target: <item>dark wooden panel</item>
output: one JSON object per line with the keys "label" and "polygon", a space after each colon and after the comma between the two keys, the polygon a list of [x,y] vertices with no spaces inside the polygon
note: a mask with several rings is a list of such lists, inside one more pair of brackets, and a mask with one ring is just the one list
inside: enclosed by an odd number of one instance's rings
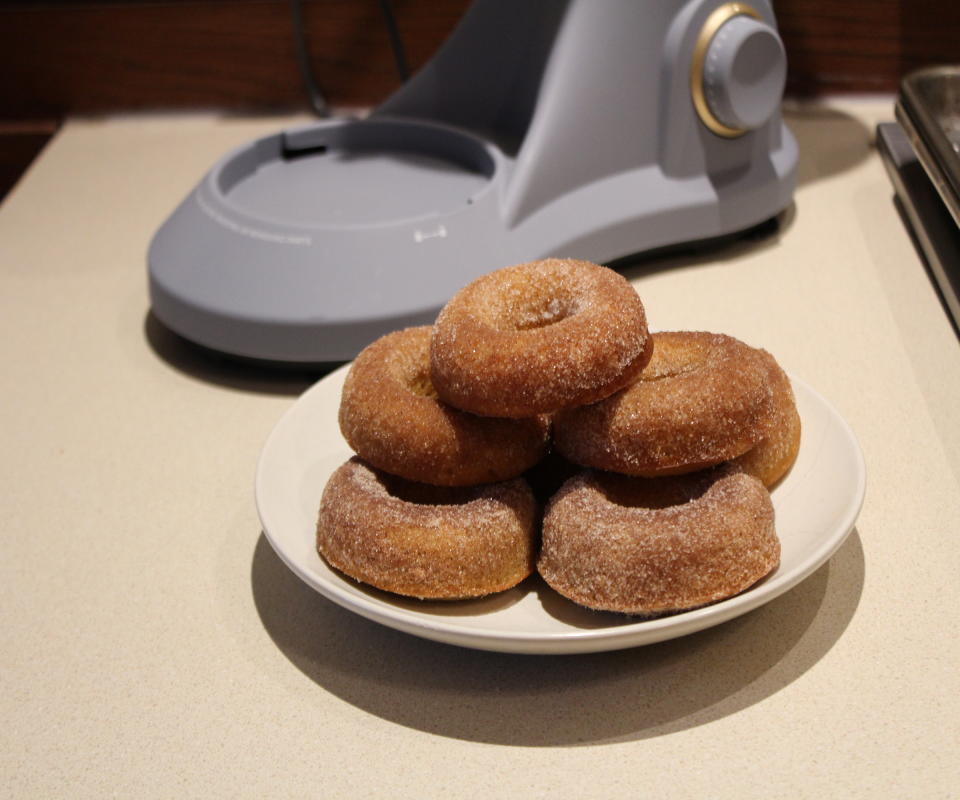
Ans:
{"label": "dark wooden panel", "polygon": [[[96,2],[47,5],[8,4],[0,8],[0,61],[5,79],[0,90],[0,112],[4,117],[108,111],[117,109],[222,107],[237,109],[264,109],[303,106],[305,94],[296,62],[290,4],[282,0],[187,1],[157,4]],[[334,104],[371,104],[386,96],[399,82],[379,4],[371,0],[317,0],[303,4],[313,67],[322,90]],[[422,63],[446,36],[466,6],[465,2],[397,2],[395,8],[411,65]]]}
{"label": "dark wooden panel", "polygon": [[902,76],[913,69],[931,64],[960,62],[960,4],[954,0],[847,0],[828,2],[821,0],[774,0],[779,28],[787,50],[789,62],[788,91],[794,94],[818,94],[832,92],[895,91]]}
{"label": "dark wooden panel", "polygon": [[[39,3],[0,1],[0,116],[8,118],[122,110],[215,107],[252,110],[305,107],[305,96],[296,63],[290,7],[288,0],[167,0],[163,2],[84,0]],[[895,90],[900,77],[909,69],[933,62],[960,62],[960,2],[948,0],[774,0],[789,59],[788,89],[795,93]],[[372,105],[384,98],[399,84],[378,0],[303,0],[314,69],[322,89],[333,104]],[[468,0],[392,0],[411,66],[422,64],[440,45],[468,5]]]}

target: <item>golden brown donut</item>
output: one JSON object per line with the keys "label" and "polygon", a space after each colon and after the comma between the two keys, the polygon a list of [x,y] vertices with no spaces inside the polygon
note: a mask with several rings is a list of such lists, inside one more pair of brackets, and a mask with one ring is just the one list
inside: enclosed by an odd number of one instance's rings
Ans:
{"label": "golden brown donut", "polygon": [[577,464],[631,475],[650,477],[690,472],[737,457],[756,445],[766,434],[773,419],[773,402],[768,367],[761,352],[728,335],[700,332],[654,333],[654,355],[636,382],[612,396],[593,405],[567,410],[554,417],[554,444],[559,453]]}
{"label": "golden brown donut", "polygon": [[633,381],[650,358],[650,342],[643,305],[631,285],[618,273],[590,262],[562,259],[549,259],[503,268],[473,281],[454,295],[437,317],[431,344],[431,375],[439,397],[449,404],[477,414],[499,417],[527,417],[600,400]]}
{"label": "golden brown donut", "polygon": [[534,560],[537,511],[532,492],[523,479],[474,487],[440,487],[408,481],[374,469],[355,456],[336,470],[330,478],[322,495],[317,528],[317,549],[329,564],[359,581],[393,593],[421,598],[450,599],[477,597],[511,588],[530,574]]}
{"label": "golden brown donut", "polygon": [[761,482],[727,464],[707,471],[652,480],[586,470],[568,481],[551,501],[545,515],[538,570],[550,586],[569,599],[588,608],[642,615],[657,615],[699,607],[738,594],[768,574],[779,564],[780,546],[774,527],[774,512],[769,494]]}
{"label": "golden brown donut", "polygon": [[743,470],[756,477],[769,488],[781,480],[795,461],[799,451],[801,432],[801,422],[789,378],[773,357],[765,351],[761,351],[768,365],[768,373],[773,392],[774,413],[772,425],[768,434],[755,446],[732,462]]}
{"label": "golden brown donut", "polygon": [[543,416],[520,420],[479,417],[450,407],[437,399],[429,377],[430,328],[426,326],[386,334],[363,350],[355,360],[344,383],[339,412],[340,429],[350,448],[375,467],[408,479],[447,486],[461,486],[500,481],[519,476],[544,456],[549,440],[549,420]]}

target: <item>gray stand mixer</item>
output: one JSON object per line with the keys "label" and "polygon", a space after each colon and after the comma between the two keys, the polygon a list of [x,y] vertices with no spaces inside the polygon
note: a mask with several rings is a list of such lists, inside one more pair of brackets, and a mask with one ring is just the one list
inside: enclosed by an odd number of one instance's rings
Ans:
{"label": "gray stand mixer", "polygon": [[431,322],[442,304],[463,284],[498,267],[549,256],[576,257],[604,264],[646,250],[743,231],[774,216],[791,203],[798,155],[795,141],[780,118],[786,64],[770,2],[725,3],[712,0],[550,0],[543,2],[476,0],[445,44],[419,72],[363,120],[326,120],[252,141],[220,160],[156,233],[148,252],[152,312],[169,328],[208,348],[240,356],[299,364],[346,360],[387,330]]}

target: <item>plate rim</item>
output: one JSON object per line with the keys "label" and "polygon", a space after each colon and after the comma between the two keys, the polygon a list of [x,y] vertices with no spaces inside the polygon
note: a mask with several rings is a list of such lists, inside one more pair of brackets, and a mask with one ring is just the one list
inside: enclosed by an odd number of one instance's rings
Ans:
{"label": "plate rim", "polygon": [[[263,534],[276,554],[299,579],[337,605],[374,622],[420,637],[481,650],[529,654],[555,654],[596,652],[641,646],[687,635],[722,623],[760,607],[792,589],[829,560],[852,532],[863,505],[866,489],[866,466],[863,452],[852,428],[831,403],[804,381],[787,373],[796,393],[798,387],[825,410],[846,439],[856,465],[854,488],[844,513],[815,549],[794,570],[766,578],[745,592],[710,605],[668,616],[612,626],[569,631],[541,632],[470,628],[458,625],[447,618],[430,616],[418,611],[388,604],[375,598],[351,593],[311,571],[289,552],[271,524],[270,513],[265,506],[262,488],[272,452],[287,427],[314,395],[328,389],[329,384],[344,377],[350,366],[349,362],[327,374],[302,393],[275,423],[260,452],[255,473],[255,502]],[[334,573],[348,586],[351,578]]]}

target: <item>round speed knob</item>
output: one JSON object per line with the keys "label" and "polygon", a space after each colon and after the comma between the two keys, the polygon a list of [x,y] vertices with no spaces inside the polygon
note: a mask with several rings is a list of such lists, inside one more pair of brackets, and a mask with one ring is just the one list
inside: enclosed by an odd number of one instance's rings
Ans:
{"label": "round speed knob", "polygon": [[719,8],[707,19],[695,49],[691,86],[695,106],[701,119],[710,130],[722,136],[733,137],[761,126],[774,114],[781,102],[786,75],[786,58],[782,42],[774,29],[762,20],[754,9],[742,3],[729,3]]}

